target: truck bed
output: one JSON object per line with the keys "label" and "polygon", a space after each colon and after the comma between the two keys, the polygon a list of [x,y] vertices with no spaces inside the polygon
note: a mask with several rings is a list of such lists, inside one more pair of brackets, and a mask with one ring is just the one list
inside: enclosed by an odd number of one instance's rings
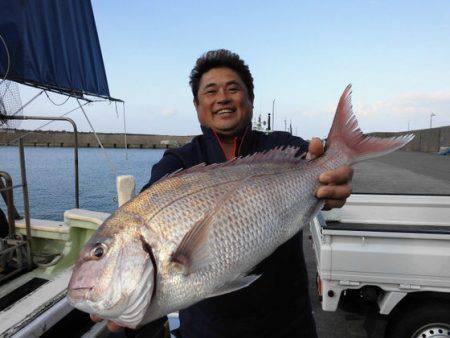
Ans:
{"label": "truck bed", "polygon": [[[406,293],[419,291],[450,292],[450,196],[352,195],[342,210],[320,213],[311,224],[311,229],[318,273],[322,282],[323,296],[322,309],[330,311],[336,310],[340,294],[347,289],[356,289],[369,285],[378,287],[387,293],[392,292]],[[380,311],[390,311],[386,308]]]}

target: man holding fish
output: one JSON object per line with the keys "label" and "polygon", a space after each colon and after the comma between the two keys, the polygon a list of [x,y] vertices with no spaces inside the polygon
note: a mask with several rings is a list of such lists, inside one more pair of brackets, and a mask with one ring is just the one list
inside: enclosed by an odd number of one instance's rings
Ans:
{"label": "man holding fish", "polygon": [[[209,165],[228,161],[278,147],[293,146],[299,148],[298,155],[307,151],[306,159],[320,158],[324,151],[321,139],[314,138],[308,143],[302,139],[285,132],[274,132],[267,134],[252,130],[251,125],[254,98],[253,87],[253,79],[248,67],[238,55],[226,50],[214,50],[206,53],[198,59],[190,75],[190,83],[194,98],[194,103],[203,134],[194,138],[190,143],[180,148],[167,150],[160,162],[154,165],[149,183],[144,187],[143,191],[168,174],[181,169],[186,169],[202,163]],[[269,256],[249,271],[248,275],[257,277],[218,293],[215,297],[207,298],[179,312],[180,324],[179,334],[184,338],[249,337],[317,337],[308,294],[308,282],[302,247],[302,232],[300,231],[281,245]],[[318,177],[321,185],[315,192],[316,197],[325,201],[324,208],[328,209],[342,207],[351,192],[350,181],[354,172],[347,164],[325,172]],[[127,328],[127,336],[163,337],[161,327],[166,319],[160,319],[133,332]],[[118,330],[121,326],[110,320],[107,327],[112,331]],[[101,319],[92,315],[96,321]]]}

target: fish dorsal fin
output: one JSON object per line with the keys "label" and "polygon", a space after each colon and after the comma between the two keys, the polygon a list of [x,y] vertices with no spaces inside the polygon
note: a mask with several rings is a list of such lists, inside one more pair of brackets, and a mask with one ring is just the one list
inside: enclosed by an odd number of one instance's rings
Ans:
{"label": "fish dorsal fin", "polygon": [[306,152],[300,154],[300,148],[292,146],[281,146],[269,150],[252,154],[245,157],[240,157],[234,158],[226,162],[207,165],[204,162],[184,170],[178,170],[162,178],[161,181],[167,178],[179,177],[188,174],[194,173],[207,172],[215,169],[235,166],[256,164],[264,162],[269,163],[269,162],[276,163],[289,163],[294,165],[305,162],[304,157]]}

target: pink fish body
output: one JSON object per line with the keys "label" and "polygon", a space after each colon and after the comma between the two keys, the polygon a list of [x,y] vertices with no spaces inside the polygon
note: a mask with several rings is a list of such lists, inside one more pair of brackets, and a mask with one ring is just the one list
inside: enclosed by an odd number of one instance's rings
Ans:
{"label": "pink fish body", "polygon": [[206,166],[201,165],[169,175],[120,208],[100,227],[81,253],[69,285],[68,298],[73,305],[82,310],[133,328],[189,306],[204,299],[231,292],[247,286],[260,276],[247,275],[260,262],[309,223],[324,204],[314,196],[319,185],[318,178],[321,173],[340,166],[391,152],[403,146],[411,140],[411,136],[383,139],[363,135],[352,112],[349,85],[341,97],[327,141],[327,149],[322,157],[308,161],[296,155],[298,148],[276,149],[233,160],[223,164]]}

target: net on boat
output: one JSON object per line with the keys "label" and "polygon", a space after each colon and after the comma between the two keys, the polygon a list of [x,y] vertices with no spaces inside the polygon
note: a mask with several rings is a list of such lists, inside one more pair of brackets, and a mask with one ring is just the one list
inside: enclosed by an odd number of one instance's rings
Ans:
{"label": "net on boat", "polygon": [[19,90],[18,84],[12,81],[6,80],[0,81],[0,128],[17,128],[20,124],[21,120],[11,120],[6,117],[11,116],[18,116],[23,115],[23,111],[21,98]]}

